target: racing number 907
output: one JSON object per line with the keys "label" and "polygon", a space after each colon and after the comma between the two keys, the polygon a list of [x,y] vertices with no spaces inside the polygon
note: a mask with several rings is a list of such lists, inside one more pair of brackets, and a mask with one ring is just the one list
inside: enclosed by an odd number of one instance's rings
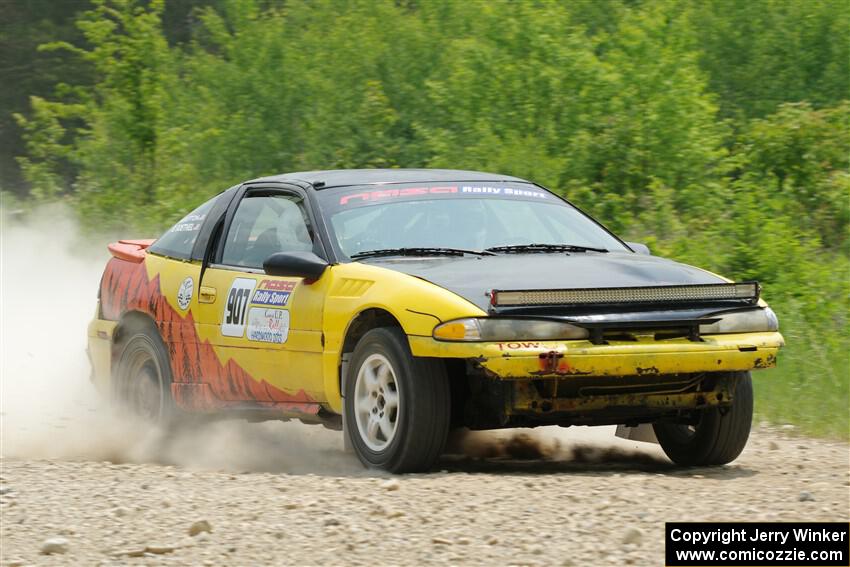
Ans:
{"label": "racing number 907", "polygon": [[255,280],[247,278],[236,278],[231,285],[224,308],[221,331],[224,336],[239,337],[245,336],[244,335],[248,306],[256,284]]}
{"label": "racing number 907", "polygon": [[240,288],[232,287],[228,296],[225,314],[225,324],[232,325],[244,325],[247,304],[252,290],[247,288]]}

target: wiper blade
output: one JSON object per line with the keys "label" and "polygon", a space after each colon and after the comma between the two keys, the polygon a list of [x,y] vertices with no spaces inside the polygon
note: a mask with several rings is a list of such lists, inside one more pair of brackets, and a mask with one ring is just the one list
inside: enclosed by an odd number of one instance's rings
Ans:
{"label": "wiper blade", "polygon": [[610,252],[603,248],[564,244],[545,244],[535,243],[533,244],[527,244],[500,246],[487,248],[486,251],[492,252],[513,253],[544,253],[567,252],[585,252],[590,251],[604,253]]}
{"label": "wiper blade", "polygon": [[481,256],[491,256],[496,254],[489,251],[481,251],[453,248],[431,247],[408,247],[404,248],[395,248],[364,251],[358,252],[350,256],[351,259],[358,259],[372,257],[395,256],[462,256],[467,254]]}

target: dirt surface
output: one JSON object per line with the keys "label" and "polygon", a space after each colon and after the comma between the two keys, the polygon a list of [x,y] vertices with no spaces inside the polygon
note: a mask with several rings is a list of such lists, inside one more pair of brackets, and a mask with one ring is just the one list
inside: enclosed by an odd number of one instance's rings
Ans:
{"label": "dirt surface", "polygon": [[[569,433],[545,433],[514,441],[513,454],[526,456],[540,450],[544,459],[517,460],[504,453],[507,443],[488,437],[468,440],[467,454],[503,454],[485,459],[462,456],[444,458],[439,473],[393,477],[368,473],[341,452],[336,434],[284,423],[237,426],[257,433],[244,439],[251,450],[281,450],[282,460],[245,460],[245,456],[206,462],[215,466],[229,461],[233,470],[208,470],[203,466],[5,459],[2,464],[2,565],[247,565],[251,564],[332,565],[662,565],[664,521],[849,520],[848,445],[790,437],[784,431],[756,430],[744,454],[729,467],[682,470],[671,466],[653,446],[597,437],[571,443]],[[286,461],[295,457],[275,434],[303,436],[305,432],[321,447],[300,464]],[[41,548],[54,537],[65,553],[43,554]],[[252,464],[256,470],[235,470]]]}

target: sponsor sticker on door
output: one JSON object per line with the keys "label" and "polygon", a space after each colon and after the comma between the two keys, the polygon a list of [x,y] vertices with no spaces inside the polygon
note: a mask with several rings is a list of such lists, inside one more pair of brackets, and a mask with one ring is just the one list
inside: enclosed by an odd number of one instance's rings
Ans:
{"label": "sponsor sticker on door", "polygon": [[251,302],[254,305],[263,305],[271,307],[283,307],[287,305],[292,291],[297,282],[274,280],[262,280],[259,285],[257,291],[255,292]]}
{"label": "sponsor sticker on door", "polygon": [[194,285],[193,279],[190,277],[186,277],[182,282],[177,293],[177,300],[179,308],[185,311],[189,306],[193,295]]}
{"label": "sponsor sticker on door", "polygon": [[247,338],[252,341],[274,343],[280,344],[285,343],[288,337],[290,318],[290,314],[288,310],[268,308],[261,308],[253,307],[249,310],[247,328]]}
{"label": "sponsor sticker on door", "polygon": [[291,292],[285,291],[277,291],[260,289],[255,292],[252,302],[252,304],[259,305],[264,305],[276,307],[286,306],[288,302]]}

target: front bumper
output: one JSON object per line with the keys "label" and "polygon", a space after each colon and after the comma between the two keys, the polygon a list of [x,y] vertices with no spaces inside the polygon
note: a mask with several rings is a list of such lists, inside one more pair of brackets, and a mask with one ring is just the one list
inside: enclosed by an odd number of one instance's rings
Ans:
{"label": "front bumper", "polygon": [[653,335],[636,336],[635,340],[611,341],[603,345],[595,345],[586,340],[562,341],[478,342],[442,342],[429,337],[409,336],[409,342],[413,356],[465,359],[469,360],[491,377],[501,379],[523,379],[580,376],[637,376],[729,371],[745,371],[774,367],[779,349],[785,344],[782,335],[777,332],[762,332],[703,336],[700,341],[692,341],[685,338],[655,340]]}

